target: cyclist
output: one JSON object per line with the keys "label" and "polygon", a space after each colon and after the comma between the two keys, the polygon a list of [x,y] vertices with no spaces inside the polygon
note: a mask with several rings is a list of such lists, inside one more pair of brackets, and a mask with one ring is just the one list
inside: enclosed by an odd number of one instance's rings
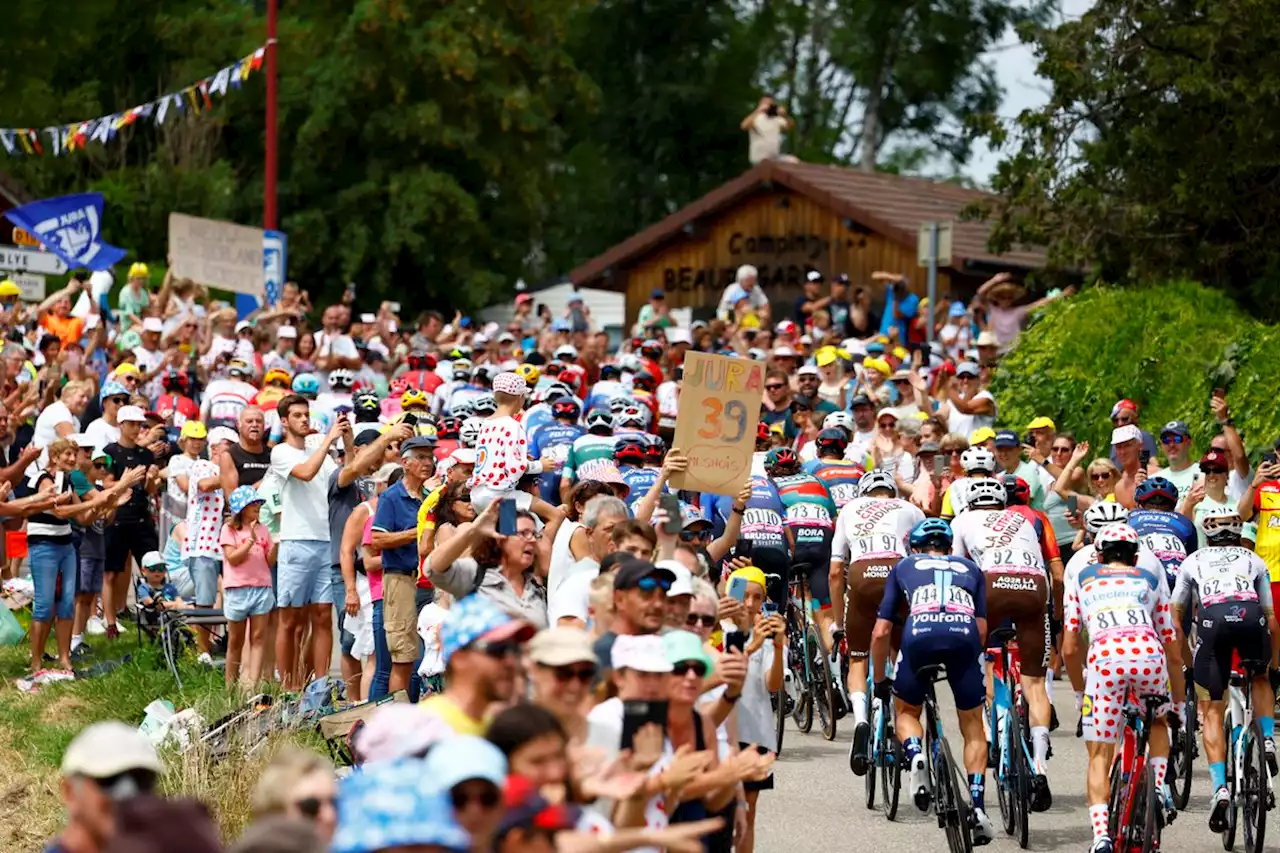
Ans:
{"label": "cyclist", "polygon": [[380,421],[381,406],[378,394],[370,389],[365,389],[356,393],[353,397],[354,412],[355,420],[353,436],[358,438],[364,431],[380,432],[383,426]]}
{"label": "cyclist", "polygon": [[847,432],[835,427],[822,429],[811,444],[815,447],[817,458],[804,463],[803,468],[805,472],[813,475],[825,485],[838,510],[858,496],[859,482],[865,471],[861,464],[843,459],[849,441]]}
{"label": "cyclist", "polygon": [[1197,533],[1192,521],[1174,511],[1178,501],[1178,488],[1169,480],[1160,476],[1154,476],[1137,485],[1133,497],[1138,508],[1130,512],[1128,522],[1138,533],[1143,544],[1152,551],[1161,562],[1171,589],[1178,576],[1178,569],[1187,556],[1197,549]]}
{"label": "cyclist", "polygon": [[606,409],[592,409],[587,412],[585,422],[587,432],[573,441],[565,460],[561,474],[560,493],[562,502],[568,502],[570,492],[577,479],[577,472],[582,466],[595,460],[612,460],[615,448],[614,427],[614,416]]}
{"label": "cyclist", "polygon": [[966,475],[955,480],[944,494],[939,514],[946,519],[954,518],[967,508],[966,502],[969,486],[973,481],[992,477],[997,465],[994,454],[987,448],[980,446],[968,447],[961,455],[961,465]]}
{"label": "cyclist", "polygon": [[[1095,538],[1097,561],[1066,579],[1063,652],[1068,661],[1086,667],[1083,730],[1088,753],[1087,798],[1094,837],[1090,853],[1112,853],[1112,840],[1108,833],[1111,765],[1116,744],[1124,728],[1123,706],[1127,696],[1167,696],[1172,678],[1175,695],[1181,695],[1183,675],[1163,569],[1143,569],[1138,560],[1141,539],[1128,523],[1109,523],[1100,529]],[[1149,758],[1158,786],[1163,786],[1169,751],[1169,727],[1153,724],[1148,740]],[[1153,710],[1158,717],[1169,711],[1168,701]],[[1088,633],[1087,648],[1080,634]]]}
{"label": "cyclist", "polygon": [[599,407],[609,407],[611,401],[616,399],[629,400],[630,396],[630,388],[622,382],[622,371],[619,365],[612,363],[600,366],[600,378],[591,388],[586,404],[589,410]]}
{"label": "cyclist", "polygon": [[[760,422],[754,446],[757,457],[761,457],[760,467],[751,476],[751,495],[741,513],[741,526],[735,553],[739,556],[749,554],[753,563],[768,575],[774,575],[778,578],[770,588],[771,600],[780,603],[786,591],[786,580],[789,576],[790,554],[784,519],[784,506],[775,485],[764,472],[763,461],[772,445],[767,425]],[[737,497],[702,493],[699,503],[705,516],[712,522],[715,539],[723,536],[737,501]]]}
{"label": "cyclist", "polygon": [[[850,658],[847,686],[855,718],[855,731],[850,753],[850,767],[857,776],[865,775],[869,761],[867,747],[870,732],[866,703],[871,636],[887,579],[893,566],[908,554],[908,536],[913,527],[925,518],[922,511],[907,501],[899,499],[895,479],[887,470],[878,469],[867,472],[860,481],[860,496],[846,504],[837,517],[832,545],[829,580],[829,589],[832,602],[845,602],[844,627]],[[846,565],[848,574],[848,594],[846,598]]]}
{"label": "cyclist", "polygon": [[539,488],[542,498],[548,502],[559,503],[561,491],[561,472],[574,442],[587,431],[578,423],[581,411],[578,401],[566,395],[550,405],[552,421],[537,428],[530,443],[530,448],[534,458],[542,459],[551,456],[556,460],[556,464],[539,475]]}
{"label": "cyclist", "polygon": [[809,587],[814,618],[819,627],[819,635],[826,651],[830,652],[830,638],[834,624],[829,583],[829,571],[836,507],[826,486],[814,476],[802,470],[798,457],[790,447],[780,447],[769,450],[765,460],[766,472],[773,482],[785,509],[785,529],[794,564],[805,563],[810,564]]}
{"label": "cyclist", "polygon": [[[856,427],[853,417],[848,411],[841,410],[827,414],[822,421],[822,431],[833,430],[838,430],[844,435],[846,450]],[[802,463],[810,463],[819,458],[819,449],[816,442],[809,442],[800,448],[799,453]],[[863,462],[859,461],[855,463],[861,467]]]}
{"label": "cyclist", "polygon": [[[1175,619],[1181,631],[1183,614],[1189,613],[1193,602],[1198,600],[1195,618],[1197,628],[1196,647],[1192,669],[1195,682],[1207,691],[1210,699],[1205,703],[1202,731],[1214,792],[1211,803],[1210,830],[1220,833],[1226,830],[1230,795],[1226,786],[1226,748],[1223,729],[1224,700],[1235,654],[1242,660],[1274,662],[1280,640],[1280,628],[1276,623],[1267,566],[1258,555],[1240,545],[1243,523],[1233,505],[1210,508],[1203,520],[1207,546],[1187,556],[1181,563],[1173,593]],[[1274,717],[1275,694],[1266,671],[1252,676],[1253,707],[1264,738],[1264,746],[1270,770],[1275,774]]]}
{"label": "cyclist", "polygon": [[920,720],[926,690],[917,673],[922,666],[943,664],[952,690],[964,743],[964,759],[973,808],[974,845],[985,845],[994,839],[993,825],[985,813],[984,797],[987,744],[982,719],[985,694],[982,667],[977,663],[987,632],[987,585],[977,564],[967,559],[952,555],[952,530],[945,520],[933,518],[921,521],[910,530],[909,541],[913,553],[895,564],[887,580],[875,623],[872,650],[877,661],[885,661],[895,623],[900,621],[900,609],[907,610],[899,663],[892,683],[886,676],[875,680],[875,694],[883,702],[889,699],[890,687],[897,698],[896,731],[902,741],[910,772],[909,783],[917,809],[928,810],[930,797],[922,745],[923,729]]}
{"label": "cyclist", "polygon": [[1062,566],[1050,526],[1020,512],[1021,507],[1005,508],[1008,500],[1004,483],[995,479],[982,479],[971,482],[966,499],[968,509],[953,520],[952,554],[973,560],[982,570],[987,582],[987,606],[991,624],[998,627],[1009,621],[1017,629],[1017,642],[1021,665],[1021,684],[1027,703],[1034,764],[1031,797],[1032,811],[1046,812],[1052,802],[1047,773],[1051,711],[1045,682],[1052,640],[1049,618],[1049,565],[1052,560],[1054,574],[1061,576]]}
{"label": "cyclist", "polygon": [[639,437],[628,435],[618,439],[615,448],[614,458],[623,479],[629,488],[628,506],[634,516],[636,505],[649,491],[659,479],[659,470],[646,467],[647,455],[647,437]]}

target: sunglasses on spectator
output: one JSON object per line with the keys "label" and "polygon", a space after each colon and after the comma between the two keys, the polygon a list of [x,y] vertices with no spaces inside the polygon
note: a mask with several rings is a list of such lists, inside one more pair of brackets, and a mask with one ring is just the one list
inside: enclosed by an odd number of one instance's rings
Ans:
{"label": "sunglasses on spectator", "polygon": [[660,589],[665,592],[669,590],[671,585],[670,581],[664,578],[648,577],[643,577],[637,583],[635,587],[643,592],[650,593],[656,590]]}
{"label": "sunglasses on spectator", "polygon": [[1095,482],[1108,480],[1112,478],[1113,474],[1109,472],[1104,472],[1102,473],[1097,473],[1090,475],[1090,479]]}
{"label": "sunglasses on spectator", "polygon": [[682,530],[679,534],[681,541],[688,542],[704,541],[711,538],[713,531],[710,529],[700,529],[698,530]]}
{"label": "sunglasses on spectator", "polygon": [[783,384],[774,383],[776,384],[766,384],[765,386],[766,390],[774,391],[784,389],[782,388],[787,387]]}
{"label": "sunglasses on spectator", "polygon": [[1127,415],[1121,415],[1112,419],[1113,424],[1118,425],[1128,425],[1134,423],[1135,419],[1131,416]]}
{"label": "sunglasses on spectator", "polygon": [[469,646],[469,650],[475,651],[495,659],[500,659],[510,656],[515,656],[519,654],[520,645],[512,640],[492,641],[485,641],[481,640]]}
{"label": "sunglasses on spectator", "polygon": [[1175,434],[1166,434],[1161,436],[1162,443],[1169,444],[1180,444],[1187,440],[1187,438],[1181,435]]}
{"label": "sunglasses on spectator", "polygon": [[954,450],[945,451],[945,454],[954,457],[958,457],[963,454],[963,450],[957,449],[952,449]]}
{"label": "sunglasses on spectator", "polygon": [[475,802],[487,809],[492,809],[498,805],[500,797],[496,787],[489,786],[483,792],[473,795],[459,787],[453,788],[450,793],[452,804],[456,812],[465,809],[469,803]]}
{"label": "sunglasses on spectator", "polygon": [[129,398],[126,396],[112,396],[105,399],[105,402],[110,402],[115,403],[120,405],[124,405],[128,403]]}
{"label": "sunglasses on spectator", "polygon": [[306,817],[312,820],[317,819],[324,806],[336,807],[336,799],[332,797],[307,797],[295,801],[294,805],[299,812]]}
{"label": "sunglasses on spectator", "polygon": [[1051,452],[1056,453],[1069,453],[1074,449],[1069,446],[1051,446]]}
{"label": "sunglasses on spectator", "polygon": [[1215,467],[1201,466],[1201,472],[1207,475],[1223,475],[1228,473],[1227,468]]}
{"label": "sunglasses on spectator", "polygon": [[555,679],[559,682],[566,683],[574,680],[586,684],[591,682],[594,678],[597,670],[595,666],[585,666],[579,667],[563,666],[554,668],[554,673]]}
{"label": "sunglasses on spectator", "polygon": [[686,626],[692,628],[696,627],[700,624],[705,628],[712,628],[716,623],[717,617],[713,614],[703,614],[689,613],[686,618]]}
{"label": "sunglasses on spectator", "polygon": [[686,677],[691,671],[700,678],[704,678],[707,673],[707,668],[705,664],[699,661],[682,661],[674,664],[671,673],[677,677]]}
{"label": "sunglasses on spectator", "polygon": [[93,780],[100,790],[112,800],[122,800],[143,794],[149,794],[155,789],[157,782],[156,774],[145,770],[130,770],[122,773],[107,777],[99,778]]}

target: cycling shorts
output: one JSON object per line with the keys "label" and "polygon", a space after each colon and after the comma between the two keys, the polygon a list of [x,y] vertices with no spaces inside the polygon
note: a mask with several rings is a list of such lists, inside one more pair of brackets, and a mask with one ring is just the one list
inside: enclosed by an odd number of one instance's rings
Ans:
{"label": "cycling shorts", "polygon": [[768,576],[777,576],[767,578],[769,586],[767,592],[768,599],[778,605],[784,612],[789,593],[788,581],[791,562],[785,550],[777,547],[754,547],[751,553],[752,563]]}
{"label": "cycling shorts", "polygon": [[1048,603],[1048,583],[1044,576],[1026,574],[988,573],[986,577],[988,624],[993,630],[1011,621],[1017,631],[1017,641],[1022,675],[1040,678],[1046,676],[1052,640]]}
{"label": "cycling shorts", "polygon": [[[1162,642],[1150,628],[1142,631],[1129,631],[1109,634],[1090,644],[1085,671],[1085,693],[1081,712],[1084,740],[1094,742],[1117,743],[1124,727],[1123,708],[1128,695],[1140,703],[1145,696],[1154,695],[1168,696],[1170,690],[1166,660]],[[1171,707],[1167,701],[1154,711],[1157,717],[1167,712]]]}
{"label": "cycling shorts", "polygon": [[986,699],[983,668],[979,661],[980,650],[977,643],[971,639],[939,631],[919,636],[905,635],[894,683],[894,693],[904,703],[915,706],[921,705],[925,697],[925,683],[917,674],[921,667],[937,664],[945,665],[947,678],[952,690],[958,710],[965,711],[980,707]]}
{"label": "cycling shorts", "polygon": [[1195,648],[1193,654],[1193,674],[1195,682],[1207,691],[1211,700],[1220,701],[1225,697],[1235,652],[1240,660],[1271,661],[1270,637],[1265,615],[1257,601],[1243,602],[1224,602],[1200,609],[1196,622],[1197,628]]}
{"label": "cycling shorts", "polygon": [[847,643],[851,656],[861,658],[869,655],[871,638],[888,576],[900,558],[895,557],[890,559],[876,558],[855,561],[848,567],[847,591],[844,621]]}
{"label": "cycling shorts", "polygon": [[824,548],[820,545],[797,542],[792,565],[806,563],[810,565],[808,573],[809,595],[816,609],[829,609],[832,605],[829,576],[831,553],[829,544]]}

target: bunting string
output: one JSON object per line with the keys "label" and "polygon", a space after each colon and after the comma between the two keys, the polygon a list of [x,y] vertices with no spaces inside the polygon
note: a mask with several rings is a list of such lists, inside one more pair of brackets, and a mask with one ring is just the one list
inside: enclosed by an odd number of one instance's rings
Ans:
{"label": "bunting string", "polygon": [[265,45],[213,74],[185,87],[161,96],[155,100],[118,113],[88,120],[40,128],[0,128],[0,145],[7,154],[14,157],[51,155],[58,156],[81,150],[89,143],[105,143],[114,139],[123,130],[140,122],[151,122],[161,126],[173,115],[200,114],[214,108],[214,96],[226,97],[229,89],[238,90],[251,74],[261,70],[267,49]]}

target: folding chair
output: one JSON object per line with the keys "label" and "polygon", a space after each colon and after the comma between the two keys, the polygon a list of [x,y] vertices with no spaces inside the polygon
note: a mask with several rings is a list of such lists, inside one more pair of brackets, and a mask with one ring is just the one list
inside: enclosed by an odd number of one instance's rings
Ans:
{"label": "folding chair", "polygon": [[324,740],[334,763],[339,767],[354,766],[356,762],[352,744],[355,736],[380,706],[392,702],[408,702],[407,691],[402,690],[376,701],[368,701],[321,717],[316,724],[316,730]]}
{"label": "folding chair", "polygon": [[184,650],[195,647],[194,628],[210,629],[227,624],[227,620],[222,610],[209,608],[178,610],[165,610],[139,607],[137,623],[139,646],[144,635],[154,642],[159,642],[168,668],[174,677],[180,690],[183,686],[177,662]]}

